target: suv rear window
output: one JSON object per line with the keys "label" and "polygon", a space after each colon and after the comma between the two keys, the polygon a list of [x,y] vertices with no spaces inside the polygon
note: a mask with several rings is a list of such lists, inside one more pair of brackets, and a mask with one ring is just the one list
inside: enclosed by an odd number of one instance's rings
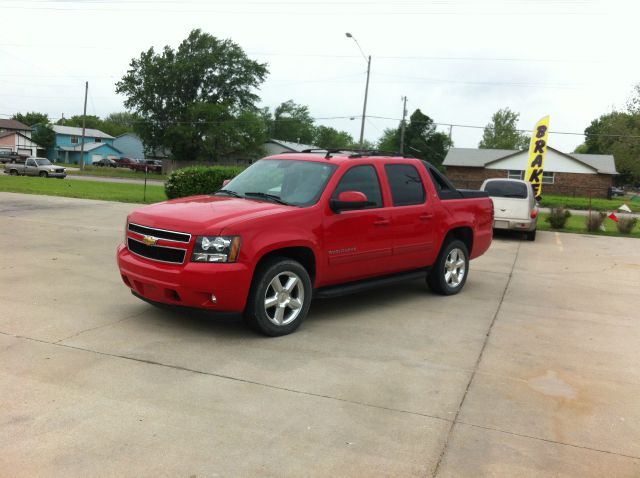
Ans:
{"label": "suv rear window", "polygon": [[525,183],[513,181],[490,181],[485,184],[484,190],[492,197],[520,198],[525,200],[528,196],[528,191]]}

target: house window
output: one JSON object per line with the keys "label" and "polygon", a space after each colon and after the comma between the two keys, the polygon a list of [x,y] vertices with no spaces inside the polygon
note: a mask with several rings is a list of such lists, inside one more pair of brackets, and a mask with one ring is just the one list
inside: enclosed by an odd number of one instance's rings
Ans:
{"label": "house window", "polygon": [[78,142],[78,136],[71,136],[71,143],[73,144],[77,144]]}
{"label": "house window", "polygon": [[509,170],[508,173],[508,179],[514,179],[521,180],[523,179],[524,171],[520,170]]}
{"label": "house window", "polygon": [[101,138],[94,138],[94,142],[97,143],[101,143]]}
{"label": "house window", "polygon": [[554,184],[554,172],[551,172],[543,171],[543,175],[542,182],[544,184]]}

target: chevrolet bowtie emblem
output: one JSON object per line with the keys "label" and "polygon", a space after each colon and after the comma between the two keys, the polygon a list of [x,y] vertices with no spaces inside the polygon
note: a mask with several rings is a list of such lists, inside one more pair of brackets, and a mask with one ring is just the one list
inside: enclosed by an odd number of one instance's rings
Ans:
{"label": "chevrolet bowtie emblem", "polygon": [[157,244],[158,240],[158,239],[152,236],[146,235],[148,236],[144,236],[143,240],[141,241],[145,244],[150,246],[155,245]]}

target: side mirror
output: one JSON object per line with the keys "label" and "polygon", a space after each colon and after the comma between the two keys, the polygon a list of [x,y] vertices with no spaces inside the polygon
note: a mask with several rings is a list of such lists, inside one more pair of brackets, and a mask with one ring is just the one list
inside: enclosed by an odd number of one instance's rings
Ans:
{"label": "side mirror", "polygon": [[222,183],[222,187],[224,187],[230,183],[231,179],[224,179]]}
{"label": "side mirror", "polygon": [[363,193],[358,191],[344,191],[339,194],[337,199],[330,199],[330,206],[333,211],[338,212],[345,210],[363,209],[369,204],[367,196]]}

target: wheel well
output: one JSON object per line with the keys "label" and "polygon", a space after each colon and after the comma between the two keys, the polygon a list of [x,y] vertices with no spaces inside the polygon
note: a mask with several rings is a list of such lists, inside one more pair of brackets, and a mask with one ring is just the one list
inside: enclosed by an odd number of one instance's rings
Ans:
{"label": "wheel well", "polygon": [[306,247],[289,247],[287,248],[277,249],[269,252],[262,257],[256,266],[256,268],[266,260],[273,257],[285,257],[299,262],[308,272],[312,285],[315,281],[316,265],[315,255],[312,250]]}
{"label": "wheel well", "polygon": [[465,244],[470,255],[471,255],[473,243],[473,230],[469,227],[459,227],[453,229],[448,232],[443,244],[452,238],[460,240]]}

